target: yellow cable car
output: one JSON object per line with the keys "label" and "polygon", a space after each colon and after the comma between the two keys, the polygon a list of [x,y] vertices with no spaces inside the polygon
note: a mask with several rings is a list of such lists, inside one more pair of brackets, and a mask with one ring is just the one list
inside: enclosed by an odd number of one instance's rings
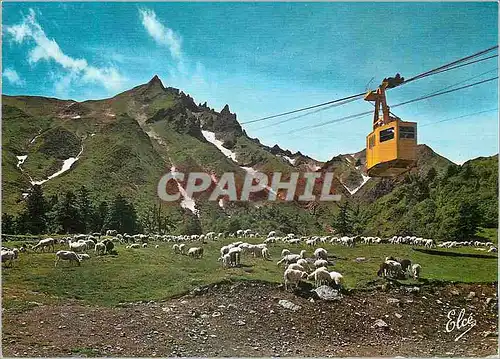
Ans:
{"label": "yellow cable car", "polygon": [[[417,132],[417,124],[414,122],[405,122],[395,116],[391,116],[389,107],[386,102],[385,89],[394,87],[401,83],[404,79],[397,74],[395,78],[384,79],[384,80],[377,90],[368,92],[364,99],[375,102],[375,109],[373,123],[373,131],[366,137],[366,164],[367,174],[371,177],[392,177],[397,176],[407,171],[415,164],[416,158]],[[382,116],[380,116],[380,110],[382,110]]]}

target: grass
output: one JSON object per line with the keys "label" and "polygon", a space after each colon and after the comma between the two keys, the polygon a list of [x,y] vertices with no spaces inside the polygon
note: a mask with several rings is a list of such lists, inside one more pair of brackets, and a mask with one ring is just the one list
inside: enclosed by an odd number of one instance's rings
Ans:
{"label": "grass", "polygon": [[[242,259],[243,266],[239,268],[223,269],[217,260],[221,244],[232,242],[229,240],[206,243],[204,259],[198,260],[179,255],[174,255],[169,244],[160,242],[158,250],[154,248],[154,243],[150,243],[148,248],[136,250],[126,249],[121,245],[117,245],[118,256],[94,256],[80,266],[72,266],[66,262],[60,262],[58,267],[54,267],[54,253],[32,253],[22,254],[12,268],[4,268],[2,276],[4,307],[19,310],[31,308],[29,302],[51,303],[70,298],[81,300],[89,304],[109,306],[115,306],[123,302],[129,302],[167,299],[186,292],[200,286],[227,280],[259,280],[274,283],[282,282],[283,268],[276,265],[282,249],[287,247],[295,253],[306,248],[308,256],[312,255],[312,248],[305,245],[295,246],[274,245],[270,248],[272,262],[244,255]],[[415,251],[408,245],[360,245],[354,248],[324,244],[329,253],[336,256],[335,265],[331,267],[344,275],[347,288],[366,288],[375,281],[382,281],[376,275],[379,263],[388,255],[410,258],[415,263],[420,263],[423,269],[422,276],[423,280],[432,280],[477,283],[493,282],[497,280],[497,258],[480,258],[441,256],[431,255]],[[452,251],[480,253],[469,248]],[[353,260],[358,257],[366,257],[366,261],[357,263]],[[248,242],[260,243],[262,240],[252,239]],[[418,284],[412,280],[406,280],[407,284]],[[197,242],[187,246],[198,246]],[[13,241],[8,245],[16,245]]]}

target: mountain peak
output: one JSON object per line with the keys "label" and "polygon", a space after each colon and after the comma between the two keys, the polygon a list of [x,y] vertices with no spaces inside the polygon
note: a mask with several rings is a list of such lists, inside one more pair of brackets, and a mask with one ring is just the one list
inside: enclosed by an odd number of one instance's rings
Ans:
{"label": "mountain peak", "polygon": [[158,75],[156,75],[147,83],[148,87],[156,86],[160,86],[163,89],[165,89]]}

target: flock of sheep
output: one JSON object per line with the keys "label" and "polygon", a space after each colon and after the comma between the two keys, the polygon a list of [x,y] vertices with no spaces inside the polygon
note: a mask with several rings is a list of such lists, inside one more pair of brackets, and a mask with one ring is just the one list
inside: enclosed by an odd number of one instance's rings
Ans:
{"label": "flock of sheep", "polygon": [[[188,248],[186,242],[199,241],[203,243],[207,240],[215,241],[229,237],[240,238],[253,238],[261,236],[248,228],[231,234],[210,232],[202,235],[152,235],[138,234],[134,235],[120,234],[113,230],[107,230],[105,239],[100,241],[101,233],[86,235],[82,234],[59,239],[50,238],[42,239],[34,246],[27,246],[23,244],[20,249],[2,247],[2,263],[12,261],[18,258],[19,252],[24,252],[28,249],[35,251],[54,250],[55,244],[61,244],[68,245],[68,250],[60,250],[56,252],[55,267],[61,259],[79,265],[81,261],[90,258],[89,251],[93,251],[97,255],[101,255],[114,252],[114,243],[126,244],[126,249],[134,249],[147,247],[150,241],[174,242],[172,248],[174,253],[183,254],[199,259],[203,258],[204,250],[202,246]],[[276,231],[270,231],[261,244],[251,244],[240,240],[221,247],[219,260],[224,268],[240,266],[242,254],[250,255],[267,260],[271,259],[267,245],[278,242],[291,245],[303,243],[312,247],[326,243],[344,245],[353,248],[357,243],[370,244],[408,244],[418,246],[448,248],[462,246],[490,247],[489,252],[497,252],[492,242],[481,242],[477,241],[461,242],[448,241],[437,245],[434,240],[421,238],[413,236],[397,236],[387,239],[376,237],[297,236],[292,233],[278,237]],[[328,260],[328,253],[323,247],[315,249],[312,257],[307,258],[305,249],[298,254],[291,253],[289,249],[283,249],[277,265],[284,265],[283,279],[286,290],[291,285],[297,286],[301,280],[313,280],[316,286],[327,284],[341,288],[343,281],[343,275],[337,271],[328,271],[328,266],[334,264]],[[400,279],[408,276],[418,280],[422,269],[419,264],[412,264],[409,259],[403,259],[388,257],[380,266],[377,276]]]}

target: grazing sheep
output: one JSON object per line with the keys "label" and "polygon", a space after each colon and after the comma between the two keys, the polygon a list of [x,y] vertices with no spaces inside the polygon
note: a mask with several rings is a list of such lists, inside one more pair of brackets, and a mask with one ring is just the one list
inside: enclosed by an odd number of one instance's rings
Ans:
{"label": "grazing sheep", "polygon": [[83,242],[86,243],[87,248],[85,249],[88,250],[94,249],[94,247],[96,243],[96,241],[95,243],[92,239],[88,239]]}
{"label": "grazing sheep", "polygon": [[263,248],[261,252],[262,258],[266,260],[270,260],[271,259],[270,256],[269,250],[267,248]]}
{"label": "grazing sheep", "polygon": [[148,242],[146,242],[141,245],[143,246],[141,247],[146,248],[148,244],[146,243]]}
{"label": "grazing sheep", "polygon": [[218,257],[218,261],[222,261],[222,263],[223,267],[227,267],[225,268],[239,264],[240,258],[239,259],[240,253],[240,251],[235,249],[236,250],[226,253],[219,258]]}
{"label": "grazing sheep", "polygon": [[1,259],[2,263],[3,263],[8,261],[11,267],[13,263],[13,260],[17,258],[17,257],[16,253],[12,250],[6,249],[2,249],[1,252]]}
{"label": "grazing sheep", "polygon": [[300,259],[301,259],[300,255],[294,254],[287,254],[289,255],[285,255],[281,260],[277,262],[277,265],[280,265],[281,263],[285,263],[285,265],[287,265],[291,263],[295,263]]}
{"label": "grazing sheep", "polygon": [[155,249],[159,248],[159,245],[155,245]]}
{"label": "grazing sheep", "polygon": [[336,286],[341,286],[343,283],[343,276],[339,272],[333,271],[330,273],[331,280],[335,282]]}
{"label": "grazing sheep", "polygon": [[126,245],[126,249],[134,249],[141,248],[141,245],[138,243],[133,243],[131,244],[127,246]]}
{"label": "grazing sheep", "polygon": [[176,253],[180,253],[179,245],[176,243],[177,244],[173,244],[172,248],[175,254]]}
{"label": "grazing sheep", "polygon": [[331,281],[331,277],[329,272],[323,267],[321,268],[317,268],[315,271],[308,275],[307,279],[310,280],[314,277],[315,285],[317,288],[326,282],[327,285]]}
{"label": "grazing sheep", "polygon": [[232,262],[231,261],[231,256],[229,253],[225,254],[217,260],[221,260],[222,262],[222,266],[227,268],[227,267],[231,266]]}
{"label": "grazing sheep", "polygon": [[95,244],[94,248],[95,252],[99,255],[100,254],[104,254],[106,251],[106,247],[104,243],[100,242],[99,242]]}
{"label": "grazing sheep", "polygon": [[328,258],[328,256],[327,251],[323,248],[317,248],[314,252],[314,257],[318,259],[322,259],[327,260]]}
{"label": "grazing sheep", "polygon": [[492,247],[487,251],[490,252],[497,252],[497,248],[496,247]]}
{"label": "grazing sheep", "polygon": [[310,266],[309,262],[305,259],[302,258],[298,260],[297,261],[296,263],[300,265],[305,268],[305,269],[310,270]]}
{"label": "grazing sheep", "polygon": [[315,268],[324,267],[328,266],[328,261],[323,259],[319,259],[314,262],[314,266]]}
{"label": "grazing sheep", "polygon": [[420,276],[421,271],[421,267],[420,264],[413,264],[411,268],[412,275],[414,279],[414,280],[418,280]]}
{"label": "grazing sheep", "polygon": [[194,258],[202,258],[203,256],[203,247],[193,247],[189,249],[187,254],[188,256],[192,256]]}
{"label": "grazing sheep", "polygon": [[71,251],[78,252],[83,252],[87,249],[87,245],[84,241],[80,242],[72,242],[71,239],[68,242],[69,248]]}
{"label": "grazing sheep", "polygon": [[288,255],[292,253],[287,249],[283,249],[281,253],[281,257],[286,257],[284,256]]}
{"label": "grazing sheep", "polygon": [[242,251],[242,249],[238,247],[233,247],[229,249],[228,253],[231,257],[231,263],[235,266],[239,265]]}
{"label": "grazing sheep", "polygon": [[115,230],[107,230],[106,232],[106,236],[115,236],[117,235],[117,231]]}
{"label": "grazing sheep", "polygon": [[186,245],[183,243],[181,244],[179,244],[178,248],[180,253],[183,254],[185,254],[185,249]]}
{"label": "grazing sheep", "polygon": [[288,284],[291,283],[295,284],[295,287],[298,288],[298,283],[299,283],[301,279],[306,279],[308,275],[306,274],[308,273],[299,270],[289,269],[287,269],[284,273],[284,282],[285,290],[289,289],[288,288]]}
{"label": "grazing sheep", "polygon": [[43,250],[47,247],[52,247],[52,251],[54,251],[55,239],[53,238],[47,238],[41,240],[33,247],[31,248],[35,251],[39,248],[41,248]]}
{"label": "grazing sheep", "polygon": [[387,277],[385,276],[396,278],[398,278],[402,276],[400,275],[404,275],[401,264],[399,262],[392,260],[387,260],[381,264],[378,272],[377,273],[378,276]]}
{"label": "grazing sheep", "polygon": [[288,265],[287,269],[292,269],[301,271],[305,272],[305,270],[303,266],[299,264],[295,263],[291,263],[293,264]]}
{"label": "grazing sheep", "polygon": [[61,250],[56,253],[56,257],[55,266],[56,267],[60,259],[61,260],[69,260],[71,264],[74,260],[80,267],[80,264],[81,260],[78,254],[73,251],[69,251]]}
{"label": "grazing sheep", "polygon": [[82,262],[82,260],[87,260],[91,258],[90,255],[89,255],[85,253],[83,254],[78,254],[78,256]]}
{"label": "grazing sheep", "polygon": [[411,271],[411,261],[408,259],[401,259],[397,258],[396,261],[401,264],[402,269],[404,273],[410,273]]}
{"label": "grazing sheep", "polygon": [[270,238],[268,237],[272,237],[276,236],[276,231],[271,231],[269,232],[267,237]]}

